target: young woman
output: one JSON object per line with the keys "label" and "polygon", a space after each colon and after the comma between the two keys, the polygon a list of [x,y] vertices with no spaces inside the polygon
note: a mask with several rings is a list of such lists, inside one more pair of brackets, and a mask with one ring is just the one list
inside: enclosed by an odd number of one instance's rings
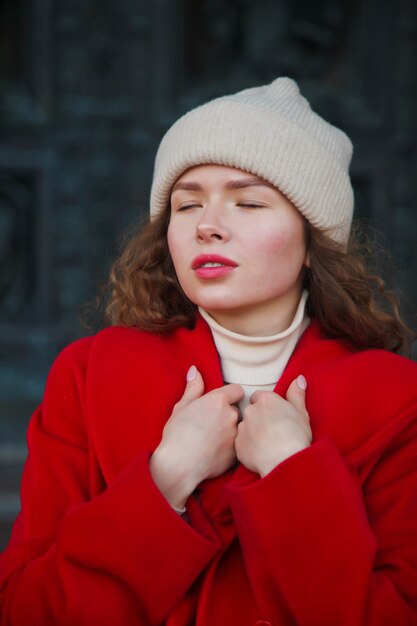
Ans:
{"label": "young woman", "polygon": [[76,341],[61,353],[51,370],[42,407],[34,414],[28,432],[29,455],[22,483],[22,509],[1,562],[1,624],[17,626],[83,625],[134,626],[409,626],[417,624],[417,364],[395,353],[404,349],[406,332],[394,305],[388,310],[376,302],[380,282],[370,275],[348,241],[354,202],[348,172],[352,148],[348,137],[315,114],[292,80],[281,77],[270,84],[212,101],[186,114],[166,133],[157,155],[151,198],[151,221],[130,242],[112,270],[112,292],[106,313],[113,324],[96,335]]}

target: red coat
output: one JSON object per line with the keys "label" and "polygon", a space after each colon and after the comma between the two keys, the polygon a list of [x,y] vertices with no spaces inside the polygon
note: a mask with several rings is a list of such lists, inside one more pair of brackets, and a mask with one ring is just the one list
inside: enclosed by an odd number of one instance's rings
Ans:
{"label": "red coat", "polygon": [[208,325],[199,317],[194,331],[181,329],[166,338],[116,326],[74,343],[62,352],[51,370],[42,407],[33,416],[28,432],[29,456],[22,484],[22,511],[15,525],[10,545],[1,558],[1,626],[157,626],[254,626],[406,626],[417,625],[417,364],[384,351],[355,351],[338,341],[324,339],[315,323],[306,331],[275,390],[282,395],[298,373],[308,379],[307,401],[314,437],[313,445],[281,463],[263,479],[241,466],[214,480],[204,482],[188,502],[189,524],[176,514],[153,483],[148,466],[149,455],[159,442],[164,424],[184,389],[186,372],[193,362],[203,374],[207,391],[222,384],[219,361]]}

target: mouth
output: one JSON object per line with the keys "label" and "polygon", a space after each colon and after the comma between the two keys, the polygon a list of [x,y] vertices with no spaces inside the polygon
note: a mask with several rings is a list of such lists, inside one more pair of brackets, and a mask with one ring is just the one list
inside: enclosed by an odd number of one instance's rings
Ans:
{"label": "mouth", "polygon": [[232,268],[237,267],[237,263],[230,259],[216,255],[200,255],[193,260],[192,265],[193,270],[208,268],[219,268],[223,267]]}

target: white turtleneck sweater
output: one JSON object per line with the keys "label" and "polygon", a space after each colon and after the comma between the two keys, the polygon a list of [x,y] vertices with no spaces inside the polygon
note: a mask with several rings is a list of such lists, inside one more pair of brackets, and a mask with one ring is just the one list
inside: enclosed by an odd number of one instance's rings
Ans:
{"label": "white turtleneck sweater", "polygon": [[298,341],[310,322],[305,309],[308,294],[306,290],[302,294],[295,316],[291,324],[286,330],[271,336],[246,336],[231,331],[221,326],[203,309],[199,306],[199,312],[210,327],[216,347],[220,357],[224,383],[238,383],[244,388],[245,396],[239,404],[242,415],[244,409],[250,402],[250,396],[256,390],[273,390],[282,374],[293,351]]}

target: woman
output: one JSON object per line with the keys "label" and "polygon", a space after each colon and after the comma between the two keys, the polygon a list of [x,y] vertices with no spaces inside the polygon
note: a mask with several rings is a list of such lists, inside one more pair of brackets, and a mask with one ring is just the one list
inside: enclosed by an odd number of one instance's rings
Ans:
{"label": "woman", "polygon": [[29,456],[22,484],[22,509],[2,561],[2,624],[232,626],[372,626],[417,624],[417,364],[393,353],[403,348],[405,329],[395,310],[386,313],[376,302],[372,278],[347,244],[354,205],[348,170],[351,154],[350,139],[313,112],[293,81],[281,77],[270,84],[212,101],[186,114],[166,133],[157,155],[151,198],[151,222],[127,246],[112,270],[113,291],[106,312],[113,326],[69,346],[57,359],[48,379],[43,406],[34,414],[28,432]]}

